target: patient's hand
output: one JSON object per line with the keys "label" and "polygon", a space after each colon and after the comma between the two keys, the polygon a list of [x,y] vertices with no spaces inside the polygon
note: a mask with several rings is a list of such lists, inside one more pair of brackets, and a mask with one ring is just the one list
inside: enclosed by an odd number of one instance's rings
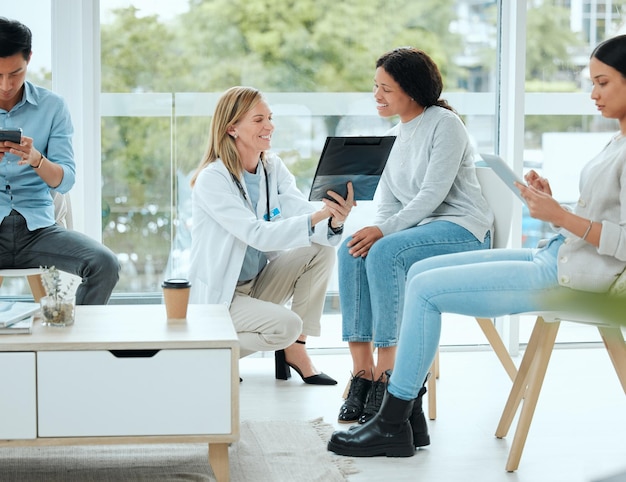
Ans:
{"label": "patient's hand", "polygon": [[551,196],[552,192],[548,181],[546,178],[542,177],[535,171],[531,169],[524,177],[528,185],[538,190]]}

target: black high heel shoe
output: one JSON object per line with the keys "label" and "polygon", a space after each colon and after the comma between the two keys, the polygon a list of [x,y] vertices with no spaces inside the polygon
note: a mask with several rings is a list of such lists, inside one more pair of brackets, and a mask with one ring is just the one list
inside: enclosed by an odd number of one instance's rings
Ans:
{"label": "black high heel shoe", "polygon": [[[288,380],[291,376],[291,372],[290,368],[293,368],[300,376],[303,382],[307,384],[318,385],[336,385],[337,381],[323,373],[316,374],[308,377],[304,377],[300,369],[295,365],[287,362],[284,350],[277,350],[275,353],[275,378],[281,380]],[[296,343],[302,344],[306,344],[304,341],[296,340]]]}

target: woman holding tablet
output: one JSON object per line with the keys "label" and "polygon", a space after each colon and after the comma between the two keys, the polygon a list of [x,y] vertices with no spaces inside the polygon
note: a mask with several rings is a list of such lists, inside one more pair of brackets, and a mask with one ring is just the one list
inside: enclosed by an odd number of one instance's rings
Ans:
{"label": "woman holding tablet", "polygon": [[553,199],[548,181],[532,171],[524,176],[528,186],[517,184],[532,217],[554,224],[560,231],[541,249],[503,249],[486,252],[460,253],[426,259],[415,264],[409,271],[396,364],[380,411],[369,423],[347,432],[334,432],[328,448],[338,454],[356,456],[412,456],[420,435],[409,421],[415,400],[438,347],[442,312],[489,318],[508,314],[556,309],[561,295],[566,299],[579,291],[606,293],[626,267],[626,34],[604,41],[592,53],[588,67],[593,85],[591,97],[604,117],[618,120],[620,130],[603,150],[583,168],[580,178],[580,196],[574,212],[566,209]]}
{"label": "woman holding tablet", "polygon": [[[374,97],[381,117],[398,117],[400,122],[386,134],[397,136],[379,184],[380,203],[373,225],[365,227],[352,234],[341,247],[338,254],[339,290],[342,315],[343,340],[348,342],[353,362],[352,378],[347,399],[340,409],[338,417],[339,422],[364,422],[373,417],[380,407],[387,382],[386,371],[393,368],[403,303],[406,274],[413,263],[428,257],[449,253],[489,248],[493,215],[481,192],[474,168],[474,152],[467,132],[461,120],[445,100],[440,99],[443,86],[440,72],[430,57],[421,50],[406,47],[387,52],[377,60],[374,81]],[[376,362],[373,353],[373,346],[378,350]]]}

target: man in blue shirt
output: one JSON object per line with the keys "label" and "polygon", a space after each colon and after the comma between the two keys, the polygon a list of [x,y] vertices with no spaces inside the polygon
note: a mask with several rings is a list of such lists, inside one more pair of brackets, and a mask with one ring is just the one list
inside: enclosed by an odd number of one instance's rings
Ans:
{"label": "man in blue shirt", "polygon": [[73,127],[66,103],[60,96],[25,80],[28,64],[32,55],[31,44],[31,30],[20,22],[0,17],[0,128],[22,128],[21,143],[0,142],[0,268],[29,268],[43,266],[54,266],[63,271],[79,276],[82,281],[76,292],[76,304],[106,304],[119,278],[119,264],[114,253],[100,243],[81,233],[68,230],[55,224],[54,207],[51,189],[66,194],[75,183],[75,166],[72,144]]}

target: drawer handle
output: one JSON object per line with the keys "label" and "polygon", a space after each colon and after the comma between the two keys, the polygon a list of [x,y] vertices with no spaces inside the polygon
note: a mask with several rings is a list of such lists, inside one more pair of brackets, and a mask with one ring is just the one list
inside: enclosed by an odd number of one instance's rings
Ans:
{"label": "drawer handle", "polygon": [[155,349],[141,350],[137,349],[135,350],[108,350],[117,358],[151,358],[161,350]]}

